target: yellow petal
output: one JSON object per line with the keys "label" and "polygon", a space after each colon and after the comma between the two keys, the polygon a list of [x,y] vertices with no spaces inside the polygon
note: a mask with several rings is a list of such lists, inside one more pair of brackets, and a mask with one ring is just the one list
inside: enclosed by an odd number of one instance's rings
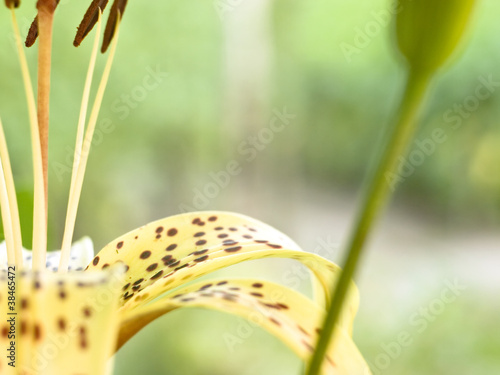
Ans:
{"label": "yellow petal", "polygon": [[7,302],[7,283],[13,280],[1,280],[0,300],[2,319],[0,323],[3,331],[8,330],[7,319],[13,317],[16,321],[15,338],[1,335],[0,346],[2,353],[6,353],[12,342],[15,341],[15,352],[16,372],[9,366],[4,355],[0,357],[0,374],[53,375],[64,375],[76,373],[83,375],[94,375],[107,374],[111,369],[109,359],[114,354],[118,329],[117,309],[119,291],[123,281],[121,274],[123,270],[114,270],[110,272],[56,274],[47,272],[39,273],[26,273],[18,276],[15,280],[16,302],[14,311],[18,315],[7,315],[10,311]]}
{"label": "yellow petal", "polygon": [[[301,294],[283,286],[265,281],[242,279],[233,280],[223,279],[218,279],[195,284],[177,291],[174,295],[157,300],[149,305],[133,310],[124,311],[121,318],[123,322],[120,330],[119,347],[146,324],[160,316],[173,310],[183,307],[203,307],[237,315],[247,319],[252,323],[260,326],[279,338],[291,348],[300,358],[307,360],[313,351],[325,313],[325,311]],[[335,352],[330,352],[325,361],[323,374],[350,375],[370,375],[370,370],[349,335],[344,328],[337,329],[335,340]],[[239,339],[226,333],[224,338],[229,345]]]}
{"label": "yellow petal", "polygon": [[[159,297],[188,282],[212,272],[244,261],[272,257],[290,258],[300,261],[312,271],[318,280],[321,287],[322,300],[330,301],[331,285],[338,275],[339,267],[320,256],[302,251],[296,244],[281,232],[261,222],[242,215],[224,212],[201,212],[174,216],[148,224],[117,239],[109,244],[97,255],[89,266],[89,270],[99,270],[117,263],[123,263],[127,266],[126,278],[121,299],[123,311],[139,308]],[[358,293],[353,283],[340,323],[348,332],[352,332],[353,320],[358,307]]]}

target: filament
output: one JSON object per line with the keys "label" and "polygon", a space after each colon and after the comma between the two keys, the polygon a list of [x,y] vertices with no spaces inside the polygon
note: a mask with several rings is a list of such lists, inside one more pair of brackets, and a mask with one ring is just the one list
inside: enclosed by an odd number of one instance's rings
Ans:
{"label": "filament", "polygon": [[88,107],[91,85],[99,47],[99,39],[101,27],[101,10],[99,10],[96,35],[92,51],[83,94],[77,131],[73,165],[66,219],[63,237],[61,256],[59,270],[66,271],[69,263],[70,252],[76,217],[70,209],[74,194],[77,178],[77,174],[80,163],[83,150],[83,142],[85,130],[85,124]]}
{"label": "filament", "polygon": [[61,257],[59,268],[59,272],[66,272],[68,267],[70,251],[70,243],[73,236],[79,201],[81,194],[86,167],[99,112],[101,107],[104,94],[106,88],[117,46],[120,20],[119,17],[116,27],[116,36],[113,41],[110,53],[105,66],[93,105],[83,143],[81,149],[81,154],[77,168],[73,188],[70,193],[70,199],[68,205],[65,232],[65,247]]}
{"label": "filament", "polygon": [[38,120],[33,88],[25,55],[23,48],[18,25],[13,8],[11,11],[13,27],[20,64],[26,95],[30,122],[32,151],[34,174],[34,202],[33,225],[33,268],[40,270],[45,267],[45,259],[47,243],[47,223],[45,193],[44,182],[44,177]]}

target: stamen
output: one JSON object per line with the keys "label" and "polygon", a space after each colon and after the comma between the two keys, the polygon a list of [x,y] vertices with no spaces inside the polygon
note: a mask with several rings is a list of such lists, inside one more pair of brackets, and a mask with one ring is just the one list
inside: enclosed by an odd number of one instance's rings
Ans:
{"label": "stamen", "polygon": [[20,4],[20,0],[5,0],[5,2],[6,6],[10,9],[14,8],[18,8]]}
{"label": "stamen", "polygon": [[50,88],[51,64],[52,40],[53,26],[53,20],[55,9],[57,5],[57,0],[40,0],[37,2],[38,14],[38,25],[40,37],[39,45],[38,64],[38,120],[41,148],[43,169],[45,196],[45,208],[48,209],[48,150],[49,118]]}
{"label": "stamen", "polygon": [[81,157],[83,150],[83,141],[85,129],[85,124],[93,75],[98,52],[99,42],[101,27],[101,18],[102,14],[100,9],[98,9],[98,22],[96,35],[94,45],[92,51],[84,89],[77,132],[71,181],[69,199],[65,226],[61,250],[61,256],[59,270],[66,270],[68,266],[69,262],[72,241],[76,218],[76,213],[70,212],[71,203],[74,199],[74,195],[76,187],[77,172],[80,164]]}
{"label": "stamen", "polygon": [[74,41],[74,46],[78,47],[86,36],[88,35],[95,25],[107,5],[108,0],[93,0],[90,6],[86,12],[83,19],[80,24]]}
{"label": "stamen", "polygon": [[127,0],[115,0],[112,6],[108,20],[106,25],[101,52],[104,53],[106,52],[114,36],[117,29],[117,23],[121,21],[127,4]]}
{"label": "stamen", "polygon": [[45,260],[47,241],[47,229],[43,169],[41,153],[41,147],[39,133],[37,112],[35,102],[34,93],[27,62],[22,43],[18,25],[14,10],[12,9],[11,13],[14,32],[25,89],[27,101],[30,122],[33,159],[34,177],[34,202],[33,225],[33,268],[41,270],[45,267]]}
{"label": "stamen", "polygon": [[[38,15],[37,15],[31,25],[25,42],[25,47],[29,47],[33,46],[37,39],[39,34],[38,25]],[[56,8],[59,3],[60,0],[55,0],[56,2]]]}
{"label": "stamen", "polygon": [[[86,167],[93,137],[106,86],[108,81],[118,41],[119,27],[121,18],[119,12],[117,20],[115,25],[116,29],[114,33],[116,36],[113,41],[111,48],[102,76],[93,105],[82,148],[78,169],[76,173],[74,189],[70,192],[70,200],[68,204],[68,212],[65,231],[71,231],[67,235],[71,240],[74,229],[74,224],[76,220],[78,205],[81,194]],[[70,249],[66,248],[61,255],[61,260],[59,270],[61,272],[67,272]]]}
{"label": "stamen", "polygon": [[23,260],[22,253],[22,240],[18,206],[15,187],[11,165],[6,141],[1,120],[0,121],[0,158],[3,168],[3,177],[4,177],[10,213],[10,219],[12,230],[14,251],[15,255],[16,265],[22,267]]}
{"label": "stamen", "polygon": [[[9,199],[9,195],[7,191],[7,187],[6,176],[3,165],[4,165],[4,159],[0,160],[0,197],[1,215],[3,223],[6,244],[8,264],[12,266],[20,266],[22,261],[22,255],[16,253],[13,226],[11,206]],[[0,119],[0,131],[3,137],[3,127]]]}
{"label": "stamen", "polygon": [[37,15],[32,23],[30,27],[26,38],[25,45],[26,47],[30,47],[33,46],[36,41],[38,37],[38,15]]}

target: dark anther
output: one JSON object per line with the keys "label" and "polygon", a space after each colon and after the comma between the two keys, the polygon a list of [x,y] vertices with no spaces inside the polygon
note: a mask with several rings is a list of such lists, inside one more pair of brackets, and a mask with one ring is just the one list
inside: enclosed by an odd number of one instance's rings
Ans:
{"label": "dark anther", "polygon": [[93,28],[97,22],[99,17],[99,9],[103,12],[108,3],[108,0],[93,0],[90,6],[86,12],[83,19],[80,24],[74,41],[74,46],[77,47],[80,45],[83,40],[89,33]]}
{"label": "dark anther", "polygon": [[[99,7],[103,11],[109,0],[93,0],[84,17],[79,27],[73,44],[78,47],[93,28],[98,20],[98,11]],[[102,48],[101,49],[102,53],[106,52],[114,36],[118,17],[122,17],[128,0],[114,0],[111,8],[109,17],[105,29]]]}
{"label": "dark anther", "polygon": [[[38,16],[36,16],[30,27],[25,43],[26,47],[31,47],[35,42],[38,36]],[[51,11],[55,10],[55,8],[59,3],[60,0],[55,0],[55,5]]]}
{"label": "dark anther", "polygon": [[106,25],[101,52],[104,53],[106,52],[114,36],[117,22],[118,22],[118,18],[122,18],[127,4],[127,0],[115,0],[112,6],[109,18]]}
{"label": "dark anther", "polygon": [[10,9],[19,7],[20,3],[20,0],[5,0],[5,2],[6,6]]}
{"label": "dark anther", "polygon": [[25,43],[26,47],[31,47],[35,42],[38,36],[38,16],[36,16],[30,27]]}

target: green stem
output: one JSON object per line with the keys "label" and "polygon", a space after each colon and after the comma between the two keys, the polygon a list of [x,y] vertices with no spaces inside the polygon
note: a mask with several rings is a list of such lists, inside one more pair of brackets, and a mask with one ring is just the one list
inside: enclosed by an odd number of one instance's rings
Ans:
{"label": "green stem", "polygon": [[395,185],[396,171],[400,158],[404,156],[409,144],[413,137],[417,124],[416,119],[430,82],[431,75],[414,72],[409,72],[404,96],[400,105],[390,140],[387,146],[383,148],[378,166],[369,181],[362,205],[349,243],[347,256],[339,281],[333,289],[333,300],[328,310],[316,349],[307,370],[307,375],[316,375],[320,373],[321,367],[327,351],[331,348],[330,341],[334,334],[334,330],[341,311],[342,306],[362,254],[363,246],[374,223],[380,214]]}

